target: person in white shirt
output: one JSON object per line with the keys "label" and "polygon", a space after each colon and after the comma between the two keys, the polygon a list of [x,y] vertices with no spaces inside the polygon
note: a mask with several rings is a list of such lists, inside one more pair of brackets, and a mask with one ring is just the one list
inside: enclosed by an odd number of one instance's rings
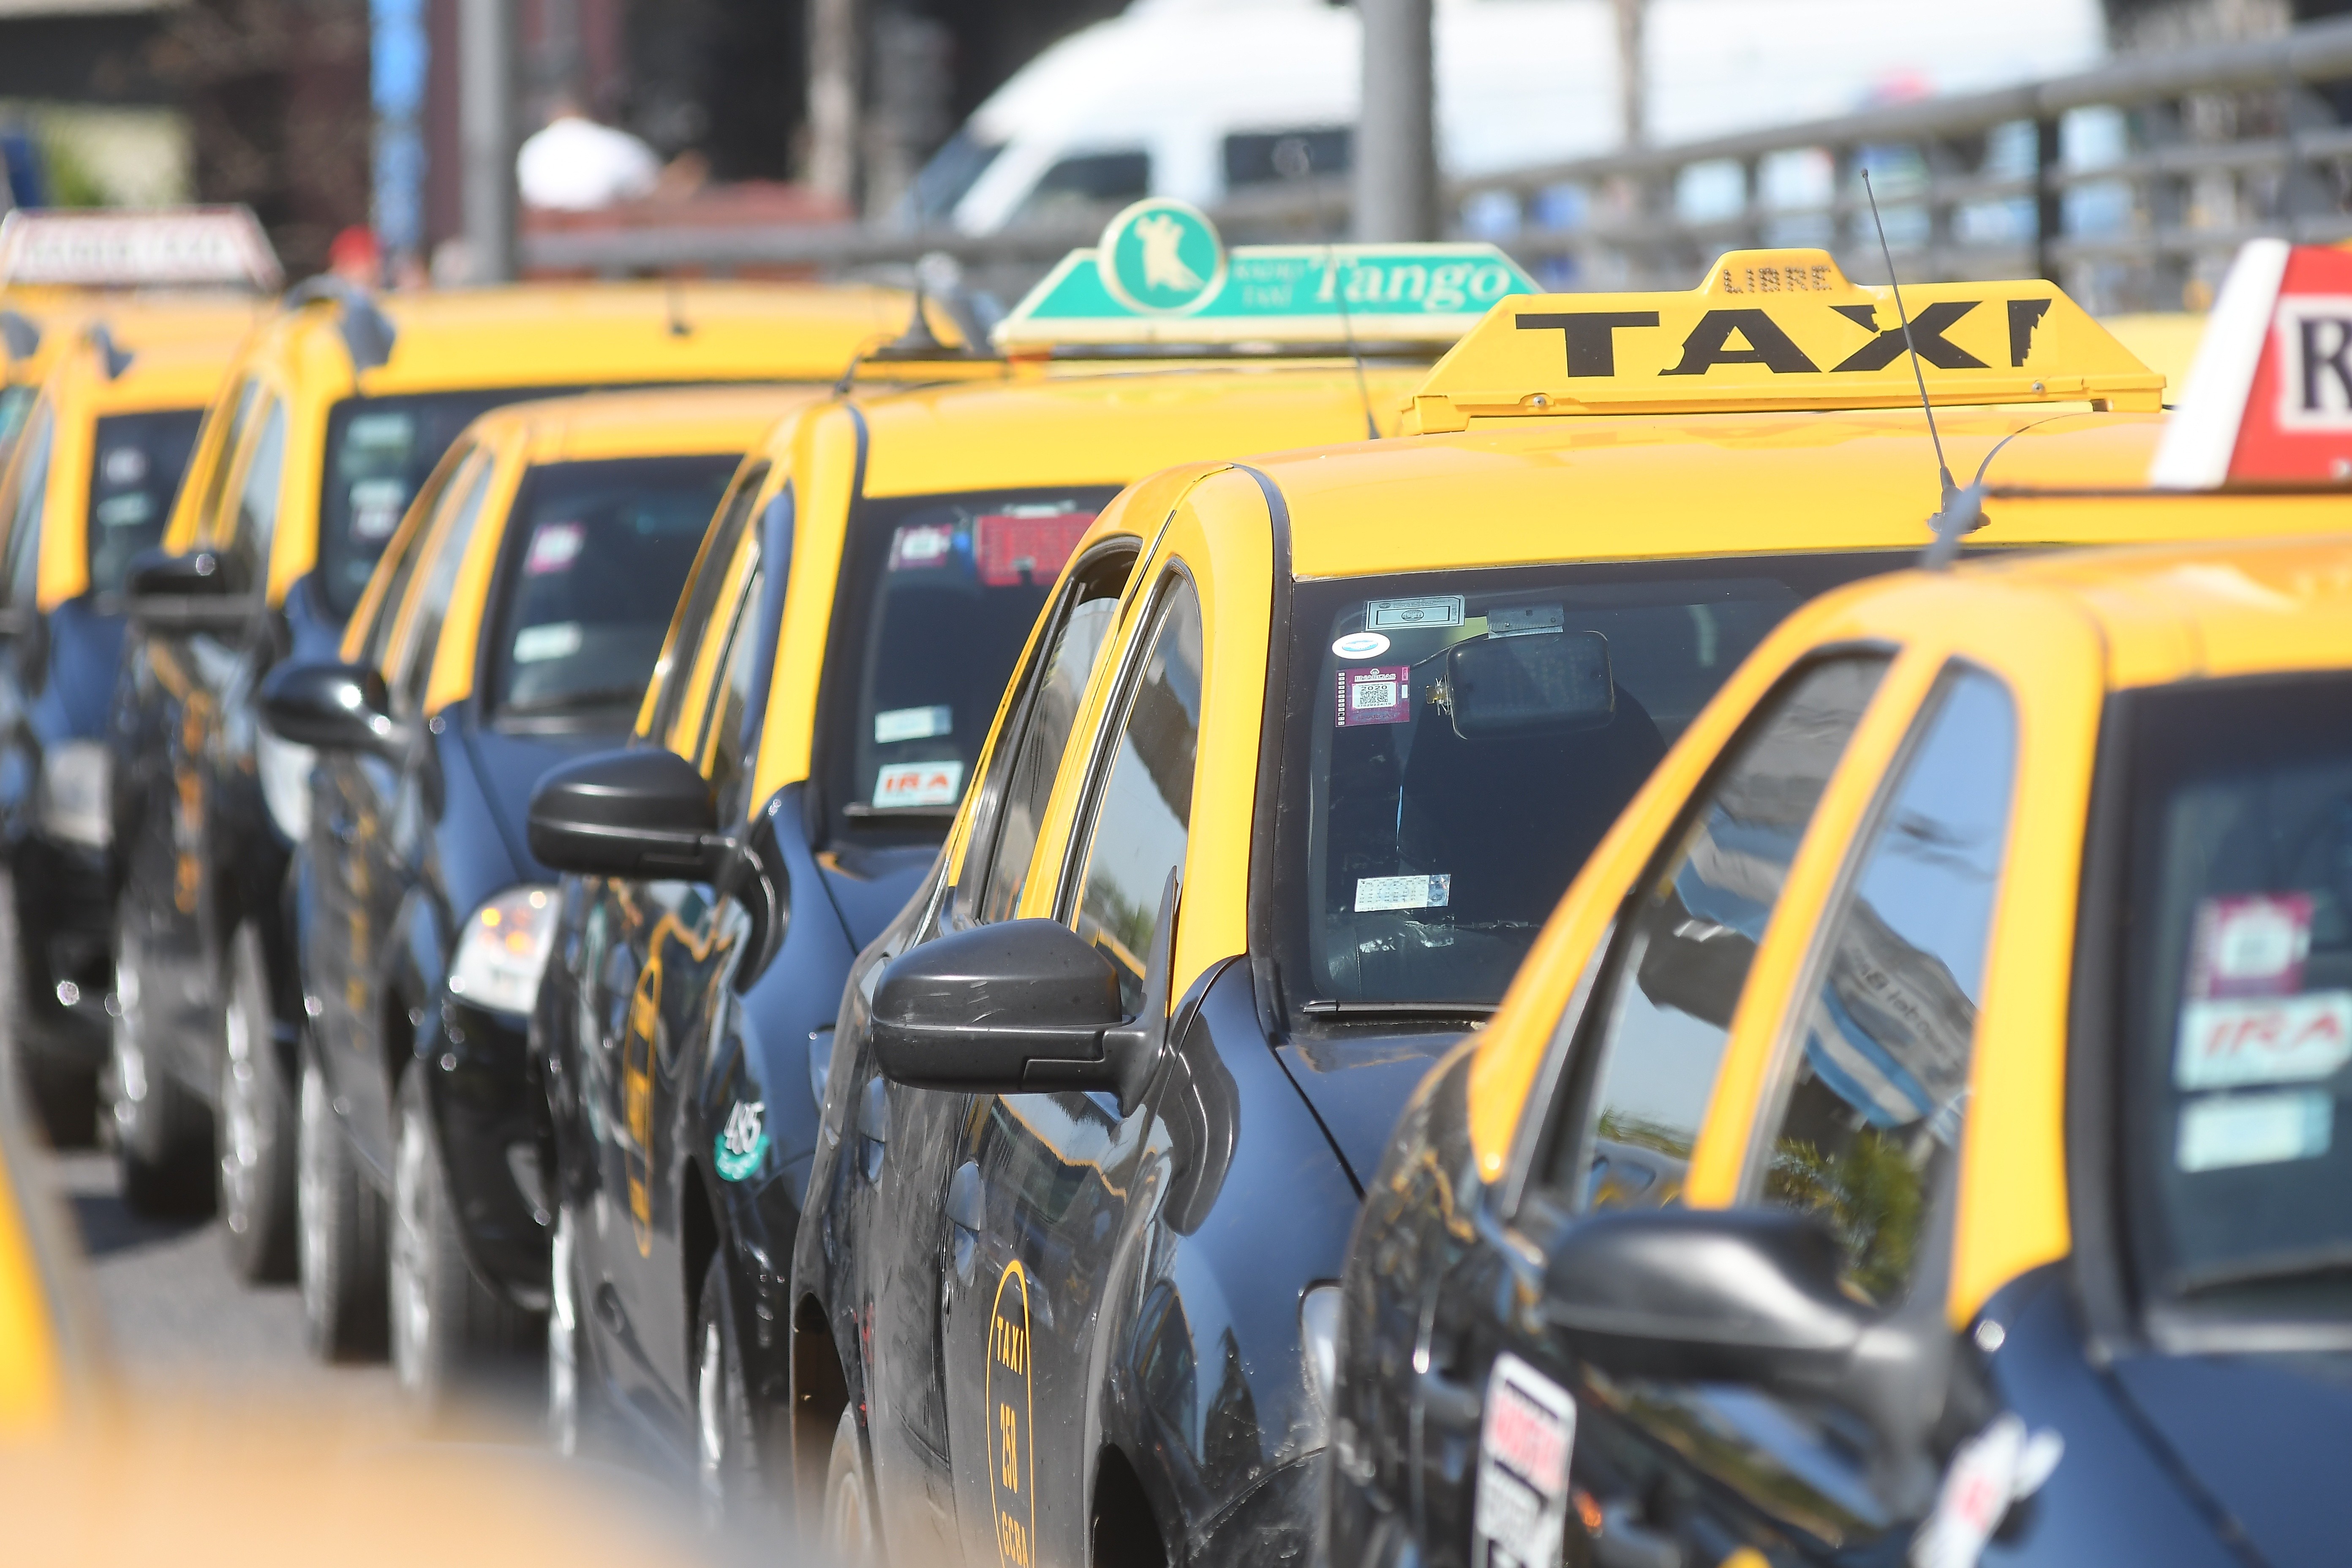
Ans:
{"label": "person in white shirt", "polygon": [[556,100],[548,124],[523,142],[516,163],[520,195],[525,205],[567,211],[591,211],[652,194],[661,173],[661,162],[648,144],[630,133],[590,121],[578,102],[567,97]]}

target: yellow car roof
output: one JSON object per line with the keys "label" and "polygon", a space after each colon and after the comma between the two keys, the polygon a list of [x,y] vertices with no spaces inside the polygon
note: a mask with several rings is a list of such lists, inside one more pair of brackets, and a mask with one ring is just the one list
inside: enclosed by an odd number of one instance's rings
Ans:
{"label": "yellow car roof", "polygon": [[[1940,498],[1934,449],[1918,409],[1599,417],[1488,426],[1464,433],[1278,455],[1255,464],[1279,487],[1291,511],[1293,571],[1304,578],[1586,558],[1606,560],[1924,546]],[[1988,526],[1967,538],[1970,547],[2200,538],[2221,532],[2326,533],[2344,526],[2341,500],[2316,494],[2237,498],[2152,495],[2142,487],[2163,420],[2159,415],[1951,409],[1937,415],[1945,450],[1955,473],[1972,476],[1990,456]]]}
{"label": "yellow car roof", "polygon": [[27,319],[40,333],[40,342],[32,356],[17,360],[0,342],[0,383],[19,384],[42,379],[93,322],[103,322],[118,346],[133,349],[186,342],[234,346],[270,316],[275,301],[223,291],[100,291],[45,288],[0,289],[0,310],[12,310]]}

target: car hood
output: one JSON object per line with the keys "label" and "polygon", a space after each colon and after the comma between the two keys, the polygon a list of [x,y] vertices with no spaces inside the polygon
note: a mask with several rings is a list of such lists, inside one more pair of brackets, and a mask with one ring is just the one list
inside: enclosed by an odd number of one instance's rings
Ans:
{"label": "car hood", "polygon": [[1446,1033],[1355,1034],[1289,1039],[1276,1052],[1288,1074],[1334,1142],[1360,1190],[1376,1171],[1406,1101],[1427,1072],[1461,1037],[1459,1030]]}
{"label": "car hood", "polygon": [[2115,1373],[2127,1398],[2207,1494],[2236,1521],[2263,1559],[2274,1563],[2332,1561],[2352,1530],[2352,1495],[2342,1485],[2343,1455],[2352,1448],[2352,1355],[2281,1355],[2252,1356],[2140,1356],[2116,1363]]}

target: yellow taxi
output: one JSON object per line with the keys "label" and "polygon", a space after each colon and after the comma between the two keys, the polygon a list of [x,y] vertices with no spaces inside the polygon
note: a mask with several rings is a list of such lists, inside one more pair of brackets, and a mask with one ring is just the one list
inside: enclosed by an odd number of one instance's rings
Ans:
{"label": "yellow taxi", "polygon": [[[1401,1108],[1430,1066],[1491,1014],[1546,919],[1623,807],[1746,656],[1809,598],[1916,560],[1940,498],[1937,449],[1917,405],[1923,378],[1952,468],[1991,488],[2139,489],[2160,424],[2160,383],[2047,282],[1906,287],[1916,380],[1892,292],[1853,283],[1819,250],[1729,254],[1690,292],[1507,298],[1413,391],[1405,421],[1422,436],[1168,471],[1137,486],[1116,510],[1139,559],[1103,584],[1083,541],[1038,626],[936,874],[853,971],[843,1000],[787,1312],[806,1469],[828,1454],[827,1529],[957,1541],[964,1560],[1214,1560],[1243,1549],[1307,1551],[1318,1523],[1346,1240]],[[2023,498],[1989,502],[1973,549],[2196,534],[2210,513]],[[2339,525],[2324,498],[2284,498],[2265,515],[2288,531]]]}
{"label": "yellow taxi", "polygon": [[107,1042],[98,1006],[109,991],[112,901],[107,731],[126,629],[122,595],[131,561],[160,541],[204,412],[249,322],[242,311],[221,310],[190,314],[160,342],[117,337],[111,314],[95,318],[53,361],[15,454],[0,477],[0,634],[9,651],[0,668],[0,827],[14,897],[10,1021],[30,1090],[52,1140],[85,1143],[94,1133],[97,1073]]}
{"label": "yellow taxi", "polygon": [[[550,775],[530,810],[533,853],[566,873],[534,1028],[549,1115],[553,1256],[549,1348],[551,1417],[566,1442],[588,1440],[616,1421],[660,1429],[725,1506],[788,1485],[792,1445],[823,1467],[859,1372],[856,1332],[787,1293],[796,1240],[839,1260],[844,1291],[863,1291],[915,1237],[881,1236],[843,1212],[817,1141],[844,981],[857,953],[936,887],[938,850],[961,800],[983,792],[981,750],[1040,608],[1075,615],[1081,640],[1100,637],[1129,570],[1165,521],[1165,510],[1113,499],[1143,474],[1261,445],[1330,442],[1395,428],[1402,400],[1462,322],[1423,300],[1359,300],[1342,327],[1338,293],[1410,268],[1486,270],[1497,295],[1517,274],[1486,247],[1204,250],[1196,272],[1244,279],[1254,307],[1285,297],[1280,314],[1156,316],[1113,300],[1095,281],[1120,260],[1123,227],[1167,216],[1185,242],[1208,240],[1203,219],[1174,204],[1148,204],[1042,284],[998,338],[1006,358],[961,384],[856,389],[778,426],[717,522],[638,718],[639,746]],[[942,1435],[897,1387],[869,1424],[886,1500],[949,1495]],[[941,1111],[908,1097],[888,1180],[920,1183]],[[1085,660],[1074,650],[1061,667],[1060,722],[1072,721]],[[1343,353],[1349,333],[1382,348],[1360,367]],[[786,1421],[785,1392],[798,1378],[807,1393]],[[1055,582],[1084,582],[1081,608]]]}
{"label": "yellow taxi", "polygon": [[[1777,1563],[1903,1560],[1920,1564],[2322,1561],[2347,1523],[2325,1461],[2352,1430],[2336,1380],[2352,1333],[2329,1181],[2333,1111],[2351,1051],[2352,549],[2341,536],[2028,556],[1853,586],[1791,616],[1723,684],[1586,861],[1490,1023],[1419,1085],[1368,1184],[1341,1287],[1327,1542],[1330,1562]],[[1996,467],[1981,539],[2027,544],[2074,534],[2252,540],[2342,522],[2348,428],[2294,417],[2352,331],[2340,305],[2352,258],[2279,246],[2241,259],[2181,407],[2135,462],[2093,474]],[[2277,319],[2336,321],[2333,334],[2272,331]]]}

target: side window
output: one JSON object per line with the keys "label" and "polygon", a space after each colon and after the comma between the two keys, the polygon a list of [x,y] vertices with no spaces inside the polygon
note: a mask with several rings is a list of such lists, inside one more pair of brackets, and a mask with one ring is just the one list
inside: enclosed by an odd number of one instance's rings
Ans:
{"label": "side window", "polygon": [[247,583],[260,585],[267,571],[278,506],[285,452],[287,409],[283,400],[271,401],[241,479],[231,551],[244,563]]}
{"label": "side window", "polygon": [[757,461],[740,473],[719,511],[680,601],[665,659],[656,668],[655,679],[660,685],[648,733],[657,737],[669,735],[677,720],[706,637],[719,614],[753,508],[771,466]]}
{"label": "side window", "polygon": [[197,537],[209,542],[222,534],[221,513],[231,472],[262,389],[259,381],[247,379],[239,389],[233,410],[216,449],[209,452],[209,465],[196,518]]}
{"label": "side window", "polygon": [[1594,1064],[1588,1109],[1573,1128],[1559,1130],[1543,1180],[1571,1210],[1658,1206],[1678,1201],[1737,1005],[1786,877],[1822,794],[1889,662],[1883,654],[1832,657],[1801,668],[1769,697],[1727,748],[1712,782],[1654,862],[1654,874],[1633,895],[1589,1015],[1601,1023],[1588,1058]]}
{"label": "side window", "polygon": [[18,446],[16,458],[9,471],[12,488],[0,497],[5,507],[5,603],[12,607],[29,607],[36,598],[39,539],[49,472],[54,422],[47,401],[38,405]]}
{"label": "side window", "polygon": [[399,623],[399,609],[429,540],[437,513],[451,489],[466,482],[466,469],[473,455],[469,448],[460,447],[437,469],[437,476],[413,504],[415,524],[394,535],[376,570],[387,576],[383,595],[373,604],[373,616],[362,645],[361,662],[383,670],[390,656],[392,637]]}
{"label": "side window", "polygon": [[1042,658],[1024,678],[1024,701],[1007,715],[1021,727],[1017,736],[1009,736],[992,763],[991,774],[1003,779],[992,800],[983,793],[983,809],[993,813],[979,828],[989,841],[975,845],[962,879],[972,894],[961,900],[968,918],[982,923],[1010,919],[1023,892],[1045,811],[1097,657],[1116,623],[1121,592],[1135,562],[1131,552],[1096,563],[1072,578],[1058,625],[1053,628]]}
{"label": "side window", "polygon": [[400,632],[400,647],[394,658],[398,668],[384,667],[395,714],[404,718],[415,715],[424,697],[436,647],[458,574],[498,464],[485,458],[457,500],[456,513],[418,552],[417,567],[425,573],[421,585],[415,590],[415,607],[403,616],[406,629]]}
{"label": "side window", "polygon": [[1084,870],[1077,883],[1074,930],[1108,954],[1119,973],[1122,1000],[1131,1012],[1140,1002],[1145,967],[1159,933],[1158,916],[1168,873],[1182,865],[1187,843],[1201,705],[1202,626],[1197,593],[1189,580],[1176,575],[1155,611],[1139,674],[1129,697],[1088,826]]}
{"label": "side window", "polygon": [[754,621],[764,598],[764,568],[755,567],[732,611],[722,667],[723,679],[709,710],[698,752],[719,805],[722,826],[745,816],[749,803],[742,798],[752,773],[749,763],[756,741],[746,735],[746,716],[753,701],[753,688],[759,675],[757,654],[760,641]]}
{"label": "side window", "polygon": [[1847,1286],[1883,1306],[1907,1294],[1937,1180],[1958,1145],[1991,915],[2006,839],[2017,745],[2013,706],[2005,686],[1984,672],[1959,668],[1937,693],[1832,920],[1826,921],[1808,971],[1815,988],[1799,1022],[1798,1044],[1763,1102],[1771,1131],[1748,1180],[1761,1200],[1819,1215],[1843,1242]]}

